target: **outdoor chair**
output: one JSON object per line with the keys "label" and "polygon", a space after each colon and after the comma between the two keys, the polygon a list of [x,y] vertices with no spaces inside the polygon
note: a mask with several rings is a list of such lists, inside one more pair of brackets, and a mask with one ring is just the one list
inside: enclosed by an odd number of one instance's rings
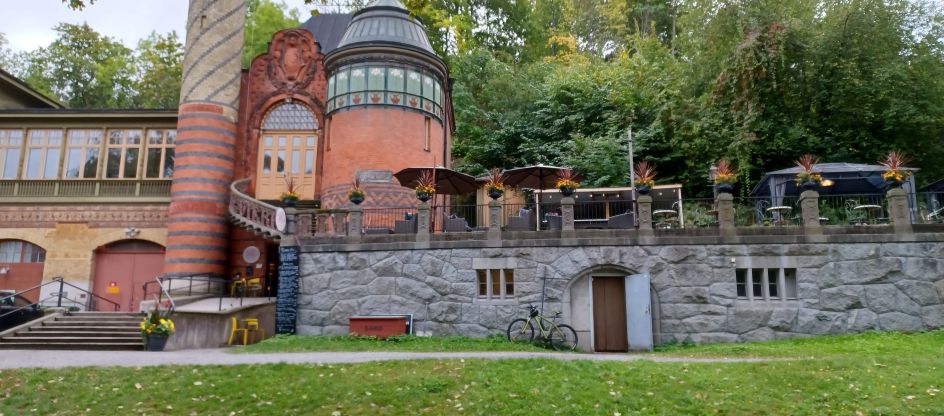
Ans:
{"label": "outdoor chair", "polygon": [[[260,340],[265,338],[264,328],[261,327],[257,318],[246,318],[238,321],[236,317],[231,317],[231,330],[228,342],[229,345],[232,345],[235,336],[238,332],[242,332],[243,345],[247,345],[249,332],[256,332],[260,333]],[[241,327],[239,326],[239,322],[245,323],[245,326]]]}
{"label": "outdoor chair", "polygon": [[250,296],[256,296],[262,293],[263,289],[262,280],[260,276],[256,278],[250,278],[245,281],[245,293]]}
{"label": "outdoor chair", "polygon": [[562,217],[558,215],[545,215],[545,219],[547,223],[547,230],[562,230]]}
{"label": "outdoor chair", "polygon": [[472,227],[469,227],[468,222],[463,218],[458,217],[450,218],[446,217],[443,221],[443,232],[459,232],[470,231]]}
{"label": "outdoor chair", "polygon": [[521,210],[518,215],[508,217],[508,221],[506,226],[506,230],[511,231],[530,231],[535,230],[535,216],[533,212],[529,210]]}
{"label": "outdoor chair", "polygon": [[404,220],[399,220],[395,221],[394,234],[415,234],[417,231],[417,222],[415,218]]}
{"label": "outdoor chair", "polygon": [[607,221],[607,228],[612,229],[629,229],[636,228],[636,216],[634,211],[630,210],[622,214],[611,216]]}

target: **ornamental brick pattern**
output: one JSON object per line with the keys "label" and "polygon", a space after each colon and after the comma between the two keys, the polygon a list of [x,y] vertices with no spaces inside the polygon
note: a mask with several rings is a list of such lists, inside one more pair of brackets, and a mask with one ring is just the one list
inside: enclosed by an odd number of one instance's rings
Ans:
{"label": "ornamental brick pattern", "polygon": [[0,207],[0,228],[54,228],[57,223],[84,223],[90,228],[132,227],[139,228],[163,228],[167,222],[167,205],[95,205],[65,205],[31,206],[27,208],[15,206],[8,206]]}
{"label": "ornamental brick pattern", "polygon": [[189,7],[186,50],[184,62],[177,133],[175,169],[171,191],[164,272],[168,275],[189,275],[204,274],[214,276],[225,276],[227,262],[229,225],[227,219],[229,188],[234,176],[236,152],[236,120],[245,7],[244,0],[191,0]]}

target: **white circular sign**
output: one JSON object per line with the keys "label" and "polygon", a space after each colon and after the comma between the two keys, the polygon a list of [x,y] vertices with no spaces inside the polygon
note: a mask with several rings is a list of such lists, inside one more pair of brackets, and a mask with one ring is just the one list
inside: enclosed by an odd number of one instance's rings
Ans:
{"label": "white circular sign", "polygon": [[285,212],[283,208],[277,208],[275,214],[275,224],[277,231],[284,232],[286,228],[287,220]]}
{"label": "white circular sign", "polygon": [[254,263],[258,261],[261,255],[260,250],[255,246],[247,246],[243,251],[242,255],[244,262],[249,263]]}

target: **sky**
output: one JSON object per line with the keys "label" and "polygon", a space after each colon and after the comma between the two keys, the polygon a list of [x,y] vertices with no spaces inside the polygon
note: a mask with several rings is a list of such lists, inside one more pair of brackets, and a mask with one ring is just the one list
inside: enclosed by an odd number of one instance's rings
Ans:
{"label": "sky", "polygon": [[[138,40],[148,36],[153,30],[163,34],[176,29],[182,42],[185,38],[184,28],[187,15],[188,0],[96,0],[94,4],[81,11],[73,11],[60,0],[0,0],[0,32],[4,33],[9,43],[8,47],[15,51],[29,51],[41,46],[48,46],[55,38],[55,33],[52,29],[58,22],[75,23],[86,22],[99,33],[117,39],[130,48],[134,48]],[[313,6],[306,6],[303,0],[282,0],[290,8],[299,8],[301,21],[306,20]]]}

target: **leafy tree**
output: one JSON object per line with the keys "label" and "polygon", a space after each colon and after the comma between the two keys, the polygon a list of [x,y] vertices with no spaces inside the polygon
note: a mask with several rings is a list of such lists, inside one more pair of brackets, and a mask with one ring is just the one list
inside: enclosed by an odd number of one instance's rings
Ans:
{"label": "leafy tree", "polygon": [[136,93],[135,102],[137,106],[147,108],[176,108],[179,101],[180,85],[182,73],[183,46],[178,39],[176,32],[172,32],[162,36],[153,31],[148,38],[140,40],[136,51],[135,67],[138,74],[134,85],[134,89]]}
{"label": "leafy tree", "polygon": [[298,9],[293,9],[286,11],[287,5],[269,0],[248,0],[244,34],[244,42],[242,62],[243,67],[248,67],[253,58],[267,51],[268,43],[276,32],[280,30],[300,26]]}

